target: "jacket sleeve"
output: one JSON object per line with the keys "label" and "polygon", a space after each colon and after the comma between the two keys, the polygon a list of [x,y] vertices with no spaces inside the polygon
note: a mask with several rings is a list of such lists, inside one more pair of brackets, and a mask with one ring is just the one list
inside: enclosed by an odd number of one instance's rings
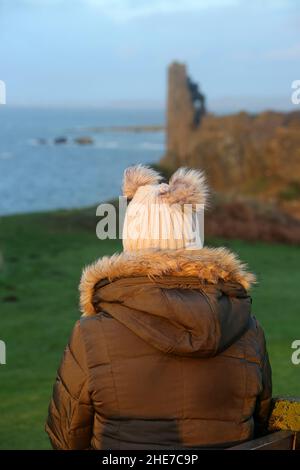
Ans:
{"label": "jacket sleeve", "polygon": [[90,448],[93,424],[93,408],[88,389],[88,369],[86,359],[86,354],[79,320],[74,328],[68,345],[65,350],[57,375],[53,390],[53,395],[49,407],[48,417],[45,429],[49,436],[53,448],[57,450],[86,449]]}
{"label": "jacket sleeve", "polygon": [[268,422],[270,415],[271,411],[272,391],[272,374],[271,367],[267,350],[266,345],[265,337],[262,328],[258,325],[259,332],[261,340],[262,348],[262,361],[261,365],[262,379],[262,390],[260,394],[257,399],[256,404],[254,416],[255,428],[255,436],[258,437],[266,434],[268,426]]}

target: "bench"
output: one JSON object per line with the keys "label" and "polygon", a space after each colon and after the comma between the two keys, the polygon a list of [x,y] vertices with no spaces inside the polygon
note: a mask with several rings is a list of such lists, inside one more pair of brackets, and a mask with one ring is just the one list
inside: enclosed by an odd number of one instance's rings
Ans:
{"label": "bench", "polygon": [[300,398],[290,398],[278,397],[272,399],[272,409],[268,425],[268,429],[269,433],[264,436],[229,448],[228,450],[300,450]]}

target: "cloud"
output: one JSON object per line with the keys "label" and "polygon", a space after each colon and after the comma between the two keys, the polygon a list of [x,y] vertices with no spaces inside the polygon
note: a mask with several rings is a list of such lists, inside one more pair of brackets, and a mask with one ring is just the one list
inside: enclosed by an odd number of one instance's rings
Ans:
{"label": "cloud", "polygon": [[237,6],[240,2],[240,0],[163,0],[138,0],[140,1],[132,0],[82,0],[91,6],[95,7],[115,20],[127,21],[136,18],[147,17],[158,14],[164,14],[186,12],[203,10],[211,8],[234,6]]}
{"label": "cloud", "polygon": [[[126,21],[143,17],[147,17],[158,14],[164,14],[186,12],[203,10],[211,8],[234,6],[238,5],[242,0],[71,0],[14,0],[18,3],[38,7],[56,6],[60,4],[76,6],[87,6],[92,8],[110,18],[117,21]],[[12,0],[1,0],[9,4]]]}
{"label": "cloud", "polygon": [[[235,6],[239,5],[243,0],[72,0],[72,2],[69,0],[15,0],[15,4],[37,7],[45,7],[62,5],[74,7],[77,6],[85,6],[90,7],[110,18],[117,21],[127,21],[138,18],[147,17],[158,14],[165,14],[198,11],[214,8],[222,7]],[[0,0],[2,4],[11,5],[11,0]]]}
{"label": "cloud", "polygon": [[[158,14],[162,15],[176,13],[193,12],[219,8],[236,7],[249,5],[249,0],[71,0],[14,0],[14,4],[21,4],[36,7],[45,7],[62,5],[71,7],[80,6],[85,6],[93,8],[97,11],[113,20],[124,22],[144,17],[150,17]],[[263,6],[267,8],[281,8],[286,9],[298,5],[298,0],[265,0]],[[251,6],[261,8],[261,0],[251,0]],[[0,0],[2,4],[11,5],[12,0]]]}

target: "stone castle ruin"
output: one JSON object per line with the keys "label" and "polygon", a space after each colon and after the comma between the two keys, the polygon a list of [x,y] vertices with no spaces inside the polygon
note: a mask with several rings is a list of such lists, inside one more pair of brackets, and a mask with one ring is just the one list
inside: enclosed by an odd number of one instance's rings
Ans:
{"label": "stone castle ruin", "polygon": [[168,141],[167,145],[168,151],[180,154],[184,151],[185,140],[188,136],[190,131],[196,129],[201,123],[202,118],[206,114],[205,97],[199,90],[198,85],[191,80],[187,75],[185,65],[175,62],[169,66],[168,83],[168,100],[167,127],[168,131],[167,136]]}
{"label": "stone castle ruin", "polygon": [[268,111],[255,115],[244,112],[223,116],[216,116],[206,111],[205,97],[196,84],[188,77],[185,65],[175,62],[169,66],[168,73],[167,134],[167,151],[160,164],[169,171],[181,166],[201,168],[206,171],[210,184],[219,192],[231,195],[243,195],[278,203],[289,212],[300,217],[300,111],[285,113]]}

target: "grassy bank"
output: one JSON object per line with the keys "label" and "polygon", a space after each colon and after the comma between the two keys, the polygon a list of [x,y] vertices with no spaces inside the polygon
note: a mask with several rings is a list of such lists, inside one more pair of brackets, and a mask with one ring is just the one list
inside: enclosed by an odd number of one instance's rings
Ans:
{"label": "grassy bank", "polygon": [[[62,352],[74,323],[79,316],[77,287],[83,265],[101,256],[121,249],[118,241],[99,241],[95,234],[96,219],[93,208],[84,210],[56,212],[47,214],[25,215],[2,218],[0,222],[0,248],[3,258],[0,274],[0,296],[1,318],[0,338],[7,343],[7,364],[0,367],[1,380],[0,395],[0,448],[38,449],[49,448],[48,439],[43,429],[55,374]],[[279,245],[251,244],[240,241],[230,241],[225,244],[237,252],[257,274],[260,282],[253,292],[253,310],[266,331],[273,371],[274,394],[300,394],[300,366],[291,365],[291,342],[300,336],[299,296],[300,274],[300,250],[296,247]],[[206,240],[210,244],[221,244],[221,241]]]}

